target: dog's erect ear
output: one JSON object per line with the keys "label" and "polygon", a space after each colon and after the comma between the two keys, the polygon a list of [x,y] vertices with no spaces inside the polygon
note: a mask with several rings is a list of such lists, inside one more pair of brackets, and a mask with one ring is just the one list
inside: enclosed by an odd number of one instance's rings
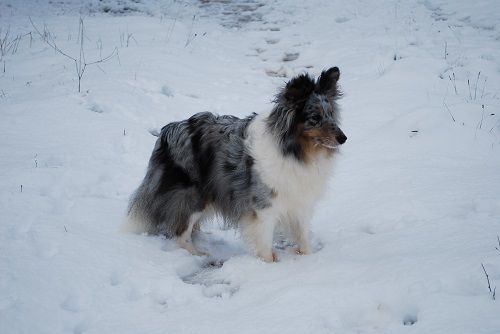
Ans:
{"label": "dog's erect ear", "polygon": [[286,85],[284,90],[283,97],[288,101],[294,103],[299,103],[305,101],[308,97],[315,89],[315,84],[313,79],[306,74],[302,74],[289,81]]}
{"label": "dog's erect ear", "polygon": [[330,94],[334,96],[337,94],[337,82],[339,78],[340,74],[338,67],[334,67],[322,72],[320,76],[317,81],[316,88],[316,92],[323,94]]}

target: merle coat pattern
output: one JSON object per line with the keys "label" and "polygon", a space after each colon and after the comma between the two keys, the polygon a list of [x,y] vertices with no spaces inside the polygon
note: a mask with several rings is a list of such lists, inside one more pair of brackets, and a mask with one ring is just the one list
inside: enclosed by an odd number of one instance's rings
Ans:
{"label": "merle coat pattern", "polygon": [[300,75],[289,81],[276,97],[274,107],[270,113],[259,115],[255,114],[243,119],[232,116],[220,116],[207,112],[199,113],[185,120],[168,124],[162,129],[150,159],[145,178],[131,199],[128,212],[129,220],[138,230],[165,235],[178,241],[179,245],[194,254],[202,255],[193,245],[191,237],[193,227],[211,213],[216,212],[222,216],[226,224],[239,227],[255,254],[267,261],[276,259],[272,249],[272,237],[276,224],[281,223],[289,226],[298,245],[298,253],[309,253],[308,222],[315,202],[323,191],[329,173],[331,161],[340,144],[345,143],[346,137],[338,125],[338,108],[336,101],[340,95],[337,85],[340,70],[335,67],[325,70],[316,82],[307,74]]}

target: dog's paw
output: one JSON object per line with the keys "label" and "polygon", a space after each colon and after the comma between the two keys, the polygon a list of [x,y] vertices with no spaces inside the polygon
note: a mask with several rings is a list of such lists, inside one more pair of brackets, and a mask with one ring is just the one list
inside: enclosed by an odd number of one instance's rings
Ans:
{"label": "dog's paw", "polygon": [[298,247],[295,252],[297,253],[295,254],[302,255],[307,255],[311,254],[311,251],[309,247]]}
{"label": "dog's paw", "polygon": [[204,256],[208,255],[207,253],[200,251],[194,247],[193,243],[188,241],[182,240],[177,240],[178,245],[182,248],[186,250],[191,254],[197,256]]}
{"label": "dog's paw", "polygon": [[273,251],[270,252],[265,254],[260,253],[256,255],[265,262],[270,263],[279,261],[277,254]]}

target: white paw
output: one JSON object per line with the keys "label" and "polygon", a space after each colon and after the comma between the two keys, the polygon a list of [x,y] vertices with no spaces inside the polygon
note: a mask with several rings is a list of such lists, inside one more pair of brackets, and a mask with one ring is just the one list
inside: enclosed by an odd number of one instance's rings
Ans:
{"label": "white paw", "polygon": [[303,247],[305,246],[301,246],[297,248],[296,253],[300,255],[307,255],[311,254],[311,252],[310,247],[307,246]]}
{"label": "white paw", "polygon": [[265,254],[261,253],[259,253],[256,255],[264,261],[269,263],[274,262],[278,262],[278,258],[276,253],[273,251],[269,251],[271,252],[266,252]]}
{"label": "white paw", "polygon": [[203,256],[207,255],[207,254],[198,250],[194,247],[193,243],[188,241],[182,240],[178,240],[177,242],[180,247],[186,250],[192,254],[192,255],[199,256]]}

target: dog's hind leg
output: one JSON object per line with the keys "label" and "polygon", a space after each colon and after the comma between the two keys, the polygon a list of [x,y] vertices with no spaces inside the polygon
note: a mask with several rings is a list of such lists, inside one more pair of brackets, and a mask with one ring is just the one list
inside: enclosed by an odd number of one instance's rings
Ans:
{"label": "dog's hind leg", "polygon": [[186,229],[179,235],[176,239],[177,244],[191,253],[191,254],[201,256],[206,254],[197,250],[194,246],[192,241],[192,237],[193,227],[202,219],[203,213],[201,212],[197,212],[192,214],[191,214],[188,220]]}

